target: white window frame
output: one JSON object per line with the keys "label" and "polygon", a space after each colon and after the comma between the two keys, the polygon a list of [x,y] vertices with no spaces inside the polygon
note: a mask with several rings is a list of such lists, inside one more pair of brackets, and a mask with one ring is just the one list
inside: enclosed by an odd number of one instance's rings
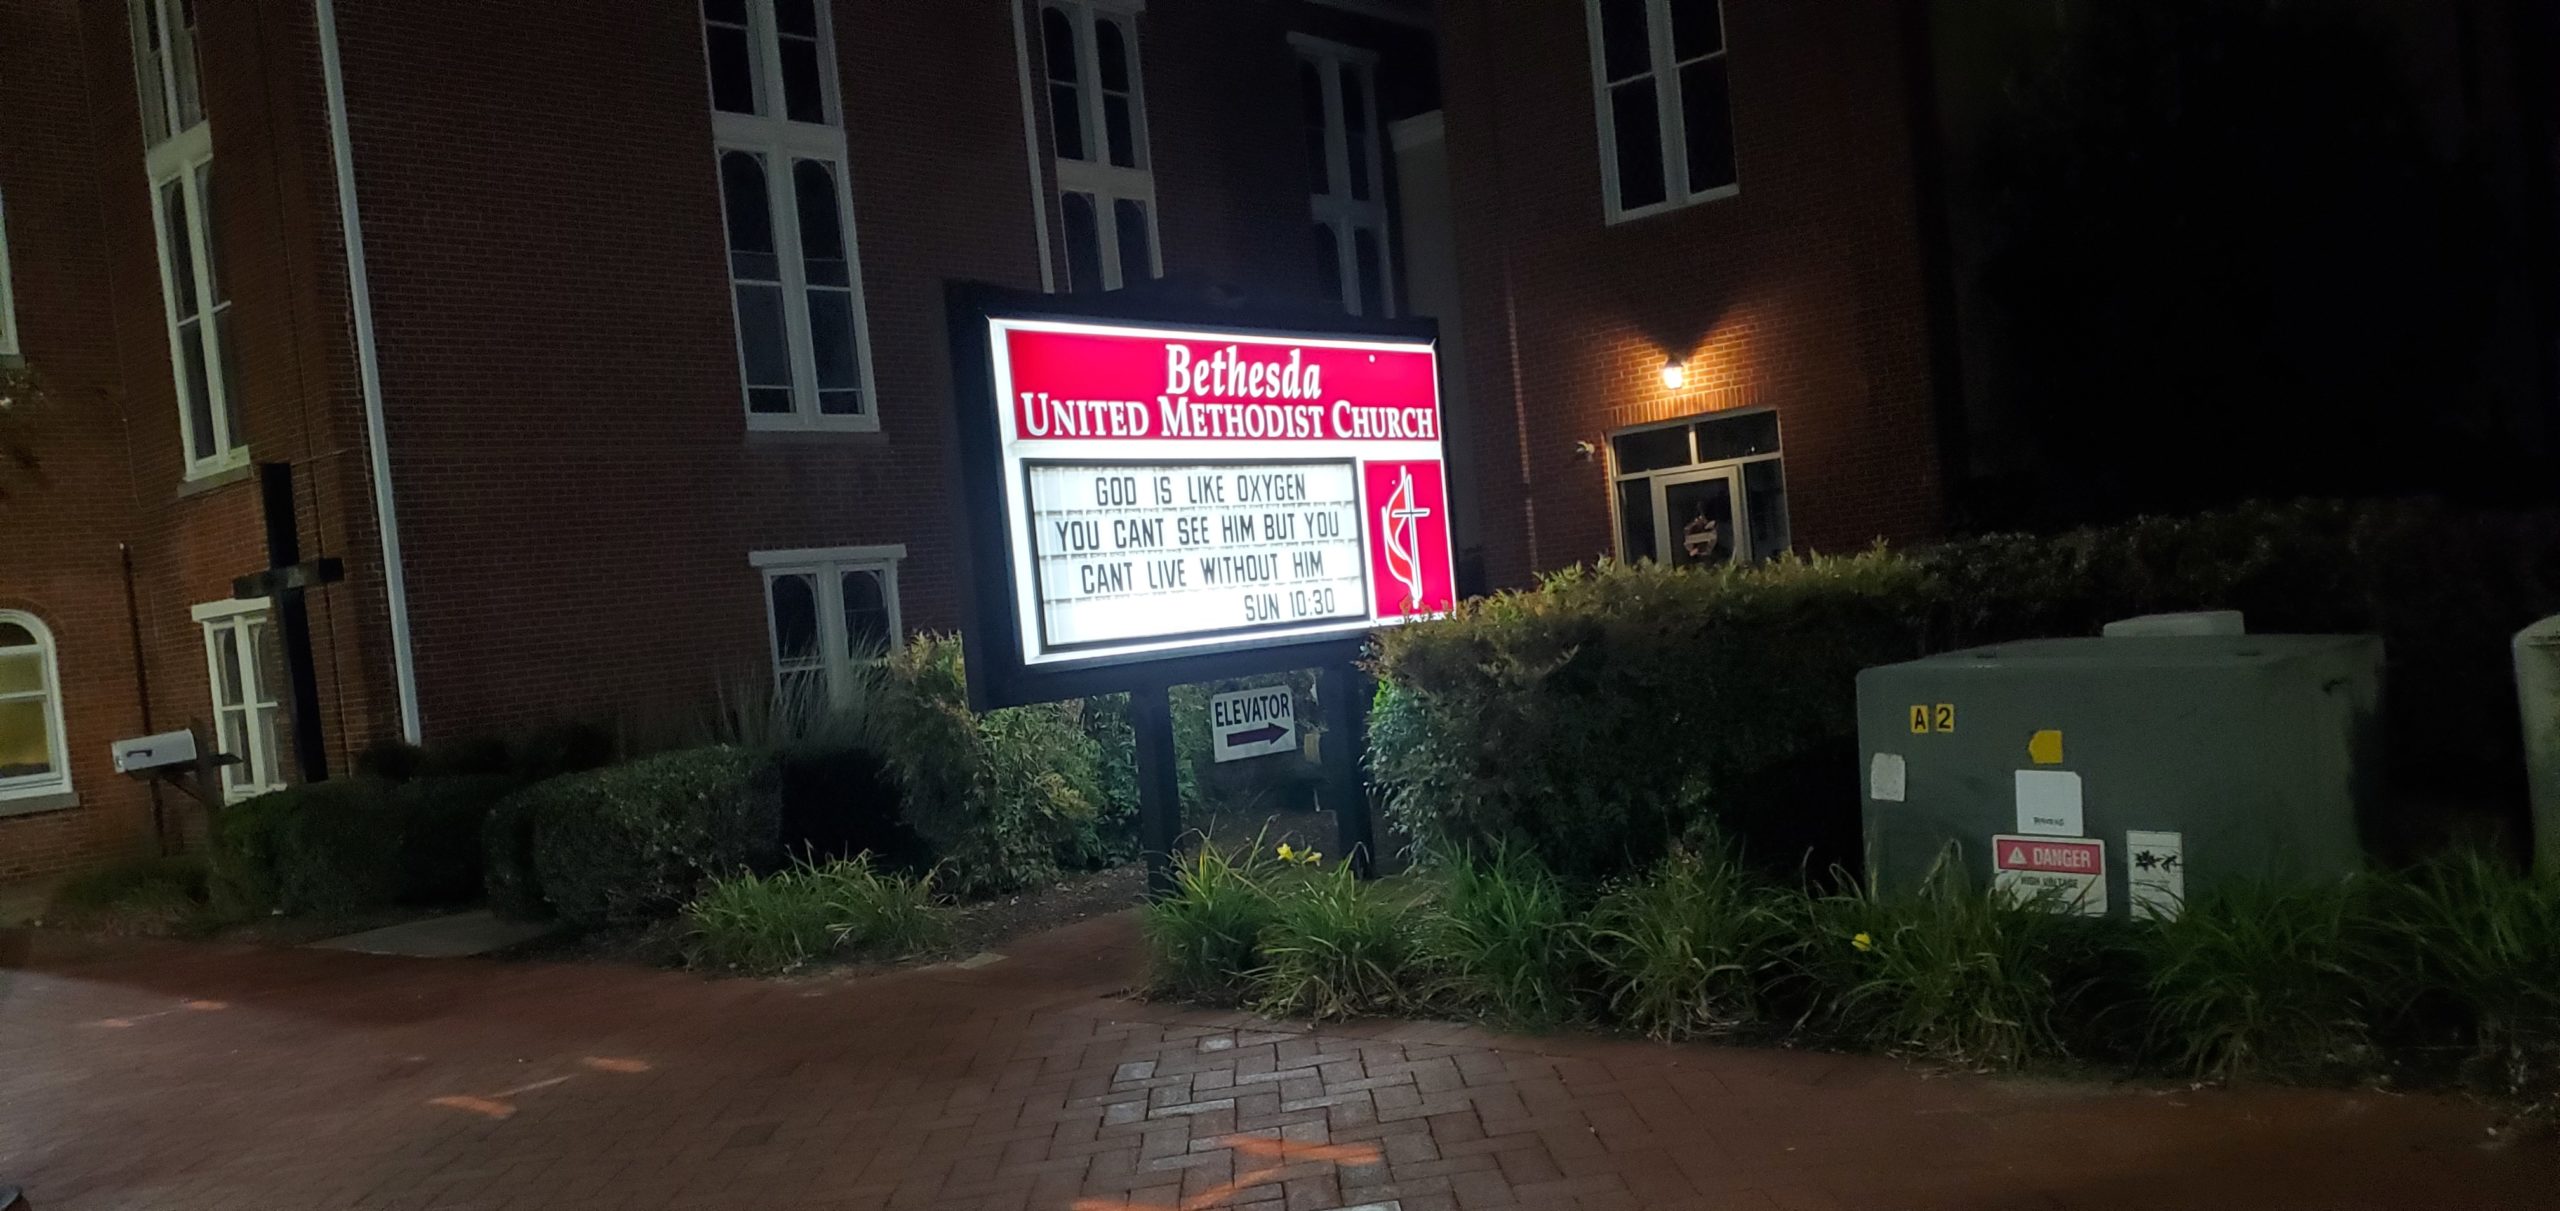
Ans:
{"label": "white window frame", "polygon": [[1617,146],[1610,98],[1600,0],[1585,0],[1589,52],[1607,223],[1616,224],[1739,194],[1739,163],[1734,183],[1696,191],[1689,189],[1684,110],[1678,74],[1681,67],[1714,58],[1730,59],[1729,28],[1724,17],[1724,0],[1714,0],[1720,31],[1716,52],[1676,61],[1671,30],[1670,0],[1645,0],[1650,71],[1654,82],[1666,196],[1664,200],[1631,209],[1620,207]]}
{"label": "white window frame", "polygon": [[[45,704],[46,724],[49,730],[51,772],[0,779],[0,816],[61,807],[59,799],[73,791],[62,705],[62,688],[58,665],[58,649],[50,628],[33,614],[15,610],[0,610],[0,622],[24,626],[35,640],[31,648],[39,657],[41,683],[34,695]],[[0,700],[23,701],[30,695],[22,692],[0,695]],[[15,654],[31,649],[14,646],[0,650]]]}
{"label": "white window frame", "polygon": [[[706,106],[711,108],[714,143],[712,168],[722,207],[722,260],[730,290],[740,406],[749,430],[872,432],[880,429],[879,404],[869,331],[860,239],[852,202],[853,176],[845,131],[831,2],[816,2],[820,79],[826,122],[797,122],[786,116],[780,43],[771,0],[747,0],[755,114],[732,113],[712,107],[711,54],[707,27],[702,30]],[[727,196],[720,161],[730,151],[761,155],[766,164],[766,194],[778,260],[791,367],[792,412],[762,413],[749,409],[745,323],[736,306],[736,279],[729,273]],[[837,185],[837,219],[844,237],[861,409],[853,413],[822,414],[793,170],[799,160],[819,160],[833,171]],[[698,0],[692,2],[697,27],[709,25]]]}
{"label": "white window frame", "polygon": [[[1381,301],[1385,318],[1398,314],[1393,253],[1389,236],[1383,139],[1375,75],[1379,57],[1375,52],[1295,32],[1288,37],[1302,61],[1318,70],[1324,97],[1328,192],[1311,192],[1311,219],[1333,231],[1343,308],[1353,316],[1365,314],[1359,278],[1356,235],[1365,230],[1371,234],[1378,248]],[[1357,199],[1350,188],[1350,142],[1344,88],[1355,79],[1367,94],[1366,179],[1370,182],[1369,199]]]}
{"label": "white window frame", "polygon": [[[200,182],[209,174],[213,151],[210,126],[202,111],[200,65],[192,37],[180,20],[182,0],[128,0],[128,19],[134,47],[154,232],[186,478],[192,481],[246,467],[251,457],[225,369],[230,364],[219,333],[230,302],[216,287],[211,223]],[[180,330],[173,267],[176,256],[184,256],[195,280],[198,307],[195,340],[205,365],[211,447],[198,445],[186,372],[188,337]],[[173,248],[162,191],[175,183],[186,206],[185,248]],[[151,60],[145,23],[158,30],[165,52],[156,70]],[[180,125],[192,105],[195,120]]]}
{"label": "white window frame", "polygon": [[[225,802],[235,802],[285,787],[281,739],[269,735],[281,727],[282,715],[279,687],[267,685],[266,671],[257,659],[258,648],[252,629],[266,629],[269,643],[277,642],[269,598],[223,600],[194,606],[191,614],[202,630],[209,678],[208,693],[213,706],[215,749],[241,758],[238,764],[223,766],[221,777]],[[243,702],[227,705],[223,699],[223,658],[220,637],[225,631],[236,632],[234,672],[243,691]],[[225,715],[236,710],[243,717],[237,736],[226,734]]]}
{"label": "white window frame", "polygon": [[815,580],[820,646],[820,671],[825,673],[831,696],[838,705],[848,705],[853,681],[849,674],[855,662],[844,620],[841,576],[853,572],[873,573],[880,579],[892,650],[902,647],[905,639],[897,571],[908,550],[903,544],[753,551],[748,562],[761,573],[769,658],[777,690],[785,673],[805,670],[786,667],[773,622],[773,584],[786,576],[809,575]]}
{"label": "white window frame", "polygon": [[6,217],[5,197],[0,197],[0,358],[18,357],[22,352],[15,311]]}
{"label": "white window frame", "polygon": [[[1058,153],[1052,136],[1061,236],[1065,235],[1065,197],[1072,192],[1088,195],[1093,201],[1103,291],[1125,287],[1118,237],[1117,201],[1132,200],[1144,205],[1149,246],[1147,262],[1152,277],[1161,278],[1164,272],[1145,89],[1144,56],[1138,19],[1144,8],[1142,0],[1038,0],[1040,10],[1058,9],[1076,31],[1076,91],[1089,159],[1072,159]],[[1109,164],[1107,113],[1096,25],[1104,20],[1119,24],[1130,58],[1129,67],[1133,168]],[[1049,97],[1046,42],[1037,68],[1026,62],[1025,71],[1038,70],[1040,96]],[[1083,289],[1087,284],[1075,282],[1069,257],[1068,289]]]}
{"label": "white window frame", "polygon": [[[1753,532],[1748,476],[1751,464],[1777,463],[1783,476],[1785,448],[1783,426],[1777,448],[1746,455],[1702,461],[1695,426],[1706,422],[1741,419],[1764,413],[1776,413],[1776,408],[1748,407],[1690,415],[1625,427],[1607,432],[1604,441],[1609,474],[1608,497],[1613,553],[1620,563],[1630,562],[1625,536],[1622,484],[1642,481],[1652,490],[1652,481],[1663,478],[1729,471],[1734,478],[1733,501],[1736,552],[1748,554],[1747,563],[1775,557],[1780,551],[1758,552]],[[1684,430],[1690,454],[1686,464],[1628,472],[1619,466],[1617,440],[1633,434],[1675,428]],[[1657,560],[1666,548],[1668,519],[1656,509]]]}

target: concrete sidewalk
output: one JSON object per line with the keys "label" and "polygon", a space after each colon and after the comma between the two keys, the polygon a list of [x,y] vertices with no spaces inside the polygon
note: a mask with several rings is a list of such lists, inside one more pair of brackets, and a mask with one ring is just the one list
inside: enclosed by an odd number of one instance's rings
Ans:
{"label": "concrete sidewalk", "polygon": [[2185,1092],[1929,1075],[1883,1059],[1570,1037],[1527,1039],[1451,1025],[1380,1022],[1312,1030],[1123,999],[1138,967],[1134,923],[1125,913],[1021,941],[996,964],[793,981],[714,980],[617,966],[399,959],[340,952],[148,943],[85,959],[30,957],[0,981],[0,1173],[27,1184],[38,1211],[297,1209],[979,1208],[1044,1211],[1599,1208],[2522,1208],[2560,1205],[2560,1164],[2550,1144],[2487,1147],[2487,1111],[2444,1099],[2330,1091]]}

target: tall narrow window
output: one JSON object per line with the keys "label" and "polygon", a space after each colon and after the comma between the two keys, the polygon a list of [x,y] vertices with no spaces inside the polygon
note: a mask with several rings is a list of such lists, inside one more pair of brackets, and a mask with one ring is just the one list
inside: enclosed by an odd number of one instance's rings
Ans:
{"label": "tall narrow window", "polygon": [[1147,136],[1135,14],[1108,0],[1050,0],[1041,10],[1042,48],[1070,290],[1108,290],[1160,275],[1153,182]]}
{"label": "tall narrow window", "polygon": [[827,5],[815,0],[702,0],[705,47],[744,409],[750,429],[874,429],[877,421],[847,155]]}
{"label": "tall narrow window", "polygon": [[217,263],[209,128],[201,103],[196,54],[197,4],[192,0],[129,0],[128,16],[132,31],[172,367],[188,476],[193,479],[246,465],[248,458],[230,346],[230,300]]}
{"label": "tall narrow window", "polygon": [[1738,189],[1731,121],[1725,33],[1719,0],[1586,0],[1593,76],[1600,133],[1605,208],[1611,223],[1730,195]]}
{"label": "tall narrow window", "polygon": [[1384,316],[1395,314],[1387,240],[1387,220],[1373,53],[1301,35],[1292,35],[1300,57],[1300,97],[1316,239],[1317,278],[1325,300],[1355,315]]}
{"label": "tall narrow window", "polygon": [[32,801],[68,794],[70,787],[55,650],[50,632],[35,616],[18,611],[0,611],[0,815],[57,805]]}
{"label": "tall narrow window", "polygon": [[0,357],[14,356],[21,352],[14,308],[9,256],[5,198],[0,198]]}
{"label": "tall narrow window", "polygon": [[239,759],[223,767],[222,782],[226,799],[234,801],[283,787],[284,778],[273,632],[266,600],[228,600],[195,607],[194,615],[204,631],[217,743],[222,753]]}
{"label": "tall narrow window", "polygon": [[853,666],[874,660],[899,644],[902,638],[897,591],[897,564],[906,554],[902,545],[754,553],[750,561],[764,576],[777,698],[792,704],[828,703],[843,705],[851,700]]}

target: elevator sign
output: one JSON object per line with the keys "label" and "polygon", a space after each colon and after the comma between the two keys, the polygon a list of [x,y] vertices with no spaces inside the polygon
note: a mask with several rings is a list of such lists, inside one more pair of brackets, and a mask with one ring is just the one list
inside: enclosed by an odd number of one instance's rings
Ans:
{"label": "elevator sign", "polygon": [[1455,598],[1434,348],[1428,341],[1198,331],[1136,323],[988,317],[1006,535],[1025,666],[1164,656],[1346,634],[1447,610]]}

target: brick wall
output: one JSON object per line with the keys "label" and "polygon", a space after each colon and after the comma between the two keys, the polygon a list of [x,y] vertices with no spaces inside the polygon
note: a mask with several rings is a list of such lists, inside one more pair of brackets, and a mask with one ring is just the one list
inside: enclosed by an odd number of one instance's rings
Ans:
{"label": "brick wall", "polygon": [[[1933,534],[1941,522],[1921,249],[1913,189],[1901,10],[1886,0],[1814,5],[1728,0],[1725,6],[1740,194],[1617,225],[1605,224],[1584,6],[1495,4],[1494,0],[1444,0],[1441,6],[1446,124],[1470,349],[1469,396],[1478,411],[1488,573],[1497,585],[1613,552],[1604,457],[1584,461],[1573,448],[1628,425],[1727,408],[1773,405],[1780,414],[1795,544],[1830,551]],[[1666,392],[1658,371],[1675,354],[1688,364],[1686,388]]]}

